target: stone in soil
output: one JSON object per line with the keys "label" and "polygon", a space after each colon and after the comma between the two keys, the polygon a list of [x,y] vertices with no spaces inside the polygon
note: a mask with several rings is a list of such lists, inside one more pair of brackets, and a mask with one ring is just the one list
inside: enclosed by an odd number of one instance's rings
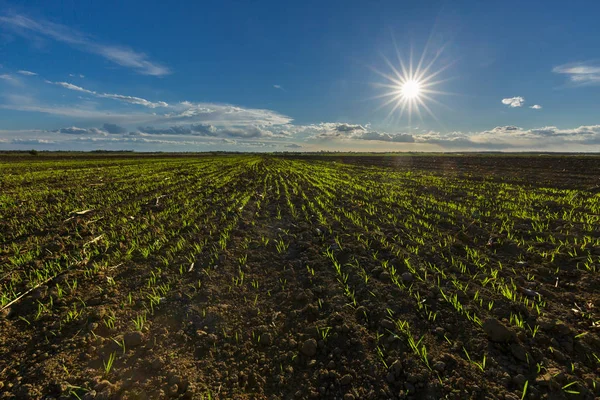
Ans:
{"label": "stone in soil", "polygon": [[261,335],[260,339],[260,343],[263,345],[270,345],[272,342],[272,337],[270,333],[265,333]]}
{"label": "stone in soil", "polygon": [[433,369],[439,372],[441,372],[445,370],[446,364],[442,361],[438,361],[433,365]]}
{"label": "stone in soil", "polygon": [[317,351],[317,343],[315,339],[312,338],[305,341],[302,346],[301,351],[305,356],[311,357],[315,355]]}
{"label": "stone in soil", "polygon": [[352,381],[353,378],[352,377],[350,374],[345,374],[340,380],[340,384],[343,385],[349,385]]}
{"label": "stone in soil", "polygon": [[492,318],[488,318],[484,323],[482,327],[484,331],[492,342],[511,342],[516,340],[516,336],[515,332],[511,330],[504,325],[496,319]]}
{"label": "stone in soil", "polygon": [[395,327],[394,323],[391,321],[387,319],[383,319],[380,324],[382,328],[390,330],[393,330]]}
{"label": "stone in soil", "polygon": [[514,357],[519,360],[524,362],[528,361],[528,357],[526,349],[521,345],[516,343],[515,343],[510,346],[510,348],[511,352]]}
{"label": "stone in soil", "polygon": [[125,343],[125,346],[131,348],[136,347],[142,344],[144,337],[142,333],[138,331],[132,331],[134,332],[129,332],[125,334],[124,339]]}

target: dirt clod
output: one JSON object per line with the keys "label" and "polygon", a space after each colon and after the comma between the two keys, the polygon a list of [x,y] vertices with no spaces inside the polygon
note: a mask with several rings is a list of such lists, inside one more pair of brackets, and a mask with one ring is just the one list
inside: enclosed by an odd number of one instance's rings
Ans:
{"label": "dirt clod", "polygon": [[341,377],[340,381],[339,381],[341,385],[349,385],[352,383],[353,379],[352,375],[348,374],[345,374],[345,375]]}
{"label": "dirt clod", "polygon": [[305,341],[302,346],[301,351],[305,356],[310,357],[314,356],[317,352],[317,341],[312,338]]}
{"label": "dirt clod", "polygon": [[515,332],[511,330],[504,325],[498,320],[493,318],[488,318],[484,323],[482,327],[484,331],[492,342],[510,342],[516,340],[516,336]]}
{"label": "dirt clod", "polygon": [[388,319],[383,319],[380,324],[382,328],[390,330],[392,330],[396,327],[395,326],[394,322],[393,322]]}
{"label": "dirt clod", "polygon": [[131,348],[133,348],[139,346],[143,343],[144,337],[145,336],[141,333],[143,332],[136,331],[132,331],[134,332],[129,332],[124,335],[125,346]]}

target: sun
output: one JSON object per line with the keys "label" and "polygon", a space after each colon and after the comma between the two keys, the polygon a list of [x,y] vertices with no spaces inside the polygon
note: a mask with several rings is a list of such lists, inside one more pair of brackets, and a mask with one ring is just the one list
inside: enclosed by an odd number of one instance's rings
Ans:
{"label": "sun", "polygon": [[439,105],[444,105],[432,97],[439,95],[444,95],[449,93],[436,90],[436,86],[445,81],[438,78],[441,73],[449,67],[452,63],[447,64],[438,69],[434,67],[443,51],[443,47],[431,56],[427,53],[427,45],[418,61],[414,64],[412,55],[406,60],[401,57],[396,46],[397,64],[393,64],[385,56],[383,59],[391,71],[390,73],[384,73],[372,67],[371,69],[379,75],[385,78],[385,82],[376,83],[373,85],[384,88],[384,92],[374,98],[385,98],[385,100],[379,108],[393,105],[386,118],[400,118],[407,114],[410,128],[412,115],[416,113],[420,120],[423,121],[422,109],[434,119],[438,120],[427,103],[435,103]]}
{"label": "sun", "polygon": [[421,92],[421,83],[416,80],[408,80],[402,84],[400,88],[402,96],[407,99],[413,99],[418,98]]}

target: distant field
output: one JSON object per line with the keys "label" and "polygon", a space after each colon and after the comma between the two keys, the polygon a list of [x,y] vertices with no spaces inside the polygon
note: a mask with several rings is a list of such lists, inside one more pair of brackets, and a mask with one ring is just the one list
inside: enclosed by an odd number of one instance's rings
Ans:
{"label": "distant field", "polygon": [[595,399],[600,393],[600,156],[496,155],[251,155],[27,154],[0,154],[0,398],[156,399],[161,398],[248,399]]}

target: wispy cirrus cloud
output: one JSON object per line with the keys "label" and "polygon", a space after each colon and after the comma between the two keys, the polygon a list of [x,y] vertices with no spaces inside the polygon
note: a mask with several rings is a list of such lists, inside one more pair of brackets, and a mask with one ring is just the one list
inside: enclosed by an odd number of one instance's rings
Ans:
{"label": "wispy cirrus cloud", "polygon": [[139,97],[117,94],[104,93],[91,90],[66,82],[59,82],[45,81],[49,84],[60,86],[67,89],[84,93],[100,98],[112,99],[131,104],[139,105],[150,108],[163,108],[167,111],[162,115],[156,114],[149,115],[148,121],[158,123],[164,120],[165,123],[189,123],[198,122],[209,124],[235,126],[241,125],[246,126],[279,125],[291,122],[291,118],[271,110],[246,108],[227,104],[209,103],[196,103],[185,101],[172,104],[162,101],[151,101]]}
{"label": "wispy cirrus cloud", "polygon": [[516,96],[516,97],[502,99],[502,104],[504,104],[510,106],[511,108],[522,107],[525,102],[524,98],[520,96]]}
{"label": "wispy cirrus cloud", "polygon": [[169,68],[151,60],[146,54],[134,50],[125,46],[103,44],[96,41],[89,36],[85,34],[72,29],[66,26],[41,19],[35,20],[26,16],[18,14],[9,14],[7,15],[0,15],[0,27],[29,39],[39,39],[39,36],[52,39],[59,42],[65,43],[81,51],[96,54],[120,66],[132,69],[138,73],[145,75],[160,76],[166,75],[171,73]]}
{"label": "wispy cirrus cloud", "polygon": [[139,97],[116,94],[103,93],[90,90],[84,88],[67,82],[54,82],[46,80],[45,82],[51,84],[60,86],[67,89],[81,92],[89,94],[95,96],[99,98],[107,98],[121,101],[127,103],[133,104],[140,105],[151,108],[164,107],[168,107],[168,103],[162,101],[154,102]]}
{"label": "wispy cirrus cloud", "polygon": [[554,67],[552,71],[556,73],[567,75],[570,83],[577,86],[600,85],[600,66],[591,64],[579,62],[580,63],[574,63],[566,64]]}
{"label": "wispy cirrus cloud", "polygon": [[[242,136],[247,135],[252,137],[267,136],[260,133],[261,127],[282,126],[291,122],[291,118],[272,110],[242,107],[230,104],[210,103],[196,103],[185,101],[170,104],[163,101],[152,101],[138,97],[118,94],[98,92],[67,82],[54,82],[46,80],[46,83],[95,97],[115,100],[152,109],[152,112],[146,112],[142,109],[135,110],[121,107],[116,109],[101,109],[99,104],[92,102],[83,103],[79,101],[73,104],[54,104],[42,103],[32,97],[9,93],[1,94],[0,98],[4,98],[5,102],[0,104],[0,108],[19,111],[34,112],[70,117],[91,122],[106,121],[110,123],[115,123],[129,125],[153,125],[161,128],[181,124],[197,124],[212,125],[229,129],[230,136]],[[277,131],[278,127],[269,131],[273,136],[285,134]],[[248,127],[242,131],[236,131],[241,127]],[[12,79],[11,75],[6,75],[7,80]]]}
{"label": "wispy cirrus cloud", "polygon": [[16,72],[22,75],[29,76],[34,76],[38,75],[37,73],[25,70],[20,70]]}
{"label": "wispy cirrus cloud", "polygon": [[14,86],[20,86],[23,84],[22,83],[19,78],[13,75],[6,73],[4,74],[0,74],[0,80],[5,82]]}

